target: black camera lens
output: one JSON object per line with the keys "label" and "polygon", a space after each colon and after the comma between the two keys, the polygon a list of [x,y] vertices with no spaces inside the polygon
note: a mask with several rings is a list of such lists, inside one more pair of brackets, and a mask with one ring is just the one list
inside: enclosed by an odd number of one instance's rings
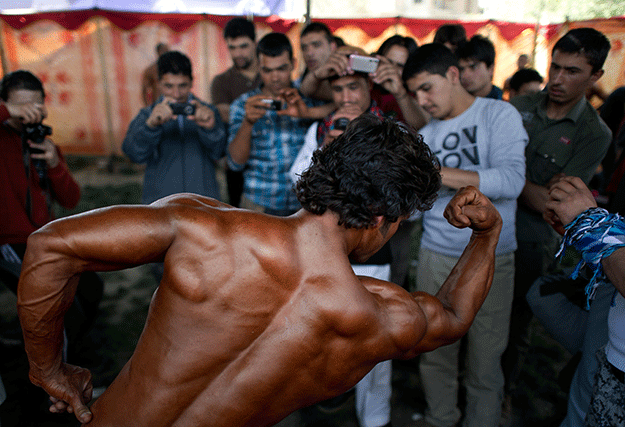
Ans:
{"label": "black camera lens", "polygon": [[180,115],[189,116],[195,114],[195,109],[196,109],[194,104],[186,103],[173,103],[169,105],[174,115]]}
{"label": "black camera lens", "polygon": [[348,118],[342,117],[334,121],[333,125],[333,129],[338,130],[345,130],[350,121]]}
{"label": "black camera lens", "polygon": [[[25,138],[35,143],[40,144],[44,142],[46,137],[47,136],[52,134],[52,127],[38,123],[36,124],[31,124],[23,126],[23,133]],[[30,148],[32,153],[43,153],[43,151],[38,149]]]}
{"label": "black camera lens", "polygon": [[276,111],[281,110],[283,106],[282,101],[278,100],[268,99],[264,99],[261,101],[267,105],[267,109]]}

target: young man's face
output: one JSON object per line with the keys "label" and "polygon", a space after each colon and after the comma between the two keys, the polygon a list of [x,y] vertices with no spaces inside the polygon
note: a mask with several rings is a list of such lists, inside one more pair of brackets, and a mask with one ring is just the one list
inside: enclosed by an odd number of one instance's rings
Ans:
{"label": "young man's face", "polygon": [[410,91],[416,94],[419,105],[429,114],[433,117],[440,120],[445,120],[453,117],[452,81],[450,79],[451,67],[447,72],[446,77],[436,74],[431,74],[426,71],[418,73],[406,81],[407,86]]}
{"label": "young man's face", "polygon": [[350,260],[357,262],[365,262],[382,248],[396,232],[404,218],[399,218],[398,220],[392,223],[385,220],[384,219],[382,224],[374,227],[370,227],[365,237],[361,240],[359,245],[351,252],[349,256]]}
{"label": "young man's face", "polygon": [[475,96],[486,96],[491,90],[494,67],[495,66],[487,67],[485,63],[477,61],[473,59],[459,59],[458,61],[460,73],[460,80],[463,87],[470,93]]}
{"label": "young man's face", "polygon": [[265,89],[266,89],[274,96],[278,96],[281,90],[290,87],[291,83],[291,73],[293,69],[293,64],[289,56],[288,52],[284,51],[281,55],[274,57],[268,56],[264,54],[259,54],[260,76]]}
{"label": "young man's face", "polygon": [[352,106],[357,107],[360,112],[363,113],[367,111],[371,103],[370,92],[370,85],[368,79],[363,76],[349,75],[337,79],[331,82],[331,90],[334,103],[340,108],[347,106]]}
{"label": "young man's face", "polygon": [[326,35],[322,32],[311,32],[300,38],[301,48],[306,66],[308,70],[313,71],[326,62],[329,57],[336,49],[336,43],[328,41]]}
{"label": "young man's face", "polygon": [[186,102],[192,86],[192,79],[186,75],[180,74],[165,73],[159,81],[160,88],[162,96],[173,98],[175,102],[182,103]]}
{"label": "young man's face", "polygon": [[242,70],[246,70],[254,63],[256,46],[253,40],[246,36],[241,36],[234,38],[227,38],[225,39],[231,58],[236,69]]}
{"label": "young man's face", "polygon": [[557,50],[554,51],[549,71],[549,80],[547,86],[549,101],[558,104],[565,104],[571,102],[576,102],[583,97],[587,89],[595,83],[603,73],[603,69],[593,73],[590,65],[584,55],[577,53],[567,53]]}

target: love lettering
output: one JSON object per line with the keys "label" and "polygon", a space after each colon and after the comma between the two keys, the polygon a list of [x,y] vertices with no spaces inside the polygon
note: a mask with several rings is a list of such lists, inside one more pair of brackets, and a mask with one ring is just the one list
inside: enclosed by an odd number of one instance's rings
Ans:
{"label": "love lettering", "polygon": [[442,149],[435,152],[442,166],[453,168],[466,168],[468,164],[474,166],[480,164],[477,142],[477,125],[470,128],[463,128],[460,133],[454,132],[449,133],[443,140],[442,145]]}

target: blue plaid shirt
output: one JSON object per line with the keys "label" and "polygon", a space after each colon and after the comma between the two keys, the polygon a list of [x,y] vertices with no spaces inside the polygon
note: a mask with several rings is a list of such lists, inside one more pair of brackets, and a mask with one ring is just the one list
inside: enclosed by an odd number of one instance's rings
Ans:
{"label": "blue plaid shirt", "polygon": [[[300,205],[293,191],[292,184],[288,173],[304,141],[305,134],[312,121],[277,115],[275,111],[268,110],[254,125],[252,129],[250,155],[246,164],[235,163],[228,153],[228,166],[235,171],[243,170],[244,178],[244,185],[243,196],[258,205],[277,211],[294,211],[299,209]],[[257,88],[242,95],[231,104],[230,113],[229,144],[234,139],[245,117],[245,104],[248,98],[261,93],[261,89]],[[309,106],[320,105],[316,102],[304,97],[305,102]]]}

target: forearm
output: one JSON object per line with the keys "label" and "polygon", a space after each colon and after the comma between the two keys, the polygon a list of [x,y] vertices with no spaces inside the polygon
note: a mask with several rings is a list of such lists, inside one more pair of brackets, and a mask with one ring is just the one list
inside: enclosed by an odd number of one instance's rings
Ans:
{"label": "forearm", "polygon": [[546,204],[549,199],[548,188],[538,185],[526,180],[524,187],[519,198],[520,203],[531,210],[542,214],[546,209]]}
{"label": "forearm", "polygon": [[142,111],[130,124],[122,145],[123,152],[128,156],[130,160],[136,163],[145,163],[154,153],[154,149],[160,142],[162,134],[163,125],[151,128],[145,123],[149,116],[149,112]]}
{"label": "forearm", "polygon": [[427,324],[427,332],[414,348],[407,353],[407,357],[413,357],[421,353],[433,350],[456,341],[466,334],[485,299],[491,287],[494,272],[495,252],[501,227],[501,220],[499,226],[485,234],[479,235],[474,234],[457,263],[440,289],[438,293],[434,296],[421,292],[412,293],[414,298],[423,311]]}
{"label": "forearm", "polygon": [[225,123],[229,123],[229,115],[230,105],[226,103],[222,103],[220,104],[216,104],[216,107],[222,119]]}
{"label": "forearm", "polygon": [[426,112],[420,107],[415,99],[406,92],[404,94],[395,96],[395,98],[401,110],[406,122],[418,130],[427,124],[429,118]]}
{"label": "forearm", "polygon": [[244,118],[233,140],[228,144],[228,152],[230,157],[236,164],[243,165],[248,161],[251,150],[251,134],[253,126],[254,125]]}
{"label": "forearm", "polygon": [[336,106],[333,102],[329,102],[320,106],[312,107],[308,107],[306,117],[303,118],[319,120],[324,118],[336,110]]}
{"label": "forearm", "polygon": [[71,209],[76,206],[80,199],[80,187],[71,175],[64,160],[60,154],[60,163],[54,168],[48,170],[48,175],[50,179],[52,189],[55,200],[62,206],[67,209]]}
{"label": "forearm", "polygon": [[25,346],[30,366],[30,377],[34,384],[41,385],[43,380],[57,370],[62,363],[63,335],[63,318],[73,300],[78,280],[78,266],[62,255],[55,253],[58,240],[55,236],[44,232],[35,232],[28,238],[28,248],[25,255],[17,293],[18,299],[17,303],[18,313],[23,332]]}
{"label": "forearm", "polygon": [[483,303],[490,289],[493,279],[495,259],[495,251],[499,238],[501,227],[501,220],[498,227],[483,234],[474,232],[469,243],[447,279],[437,294],[438,298],[449,308],[451,317],[450,328],[451,338],[464,335],[470,326]]}
{"label": "forearm", "polygon": [[613,284],[621,295],[625,296],[625,248],[620,248],[615,251],[609,256],[602,260],[603,269],[608,278]]}
{"label": "forearm", "polygon": [[469,171],[455,168],[443,167],[441,169],[441,177],[443,185],[454,189],[459,189],[466,186],[471,185],[479,189],[480,182],[478,173],[474,171]]}
{"label": "forearm", "polygon": [[311,98],[320,99],[326,101],[332,101],[332,96],[329,85],[326,80],[320,80],[315,77],[313,72],[309,72],[302,80],[300,88],[300,92],[304,95]]}
{"label": "forearm", "polygon": [[209,154],[212,160],[218,160],[224,156],[227,143],[227,137],[226,128],[222,120],[217,107],[211,106],[207,106],[214,112],[214,123],[212,127],[206,128],[198,125],[198,133],[201,143]]}

